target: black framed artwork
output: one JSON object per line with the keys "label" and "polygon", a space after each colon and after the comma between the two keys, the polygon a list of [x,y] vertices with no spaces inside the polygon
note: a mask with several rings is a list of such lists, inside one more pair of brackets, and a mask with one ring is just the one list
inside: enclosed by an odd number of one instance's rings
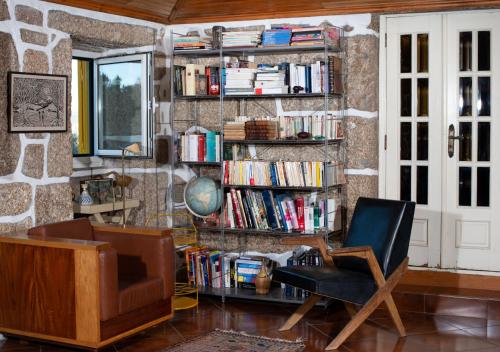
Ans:
{"label": "black framed artwork", "polygon": [[34,74],[30,73],[9,72],[8,77],[8,110],[9,132],[14,133],[45,132],[66,132],[68,125],[68,77],[60,75]]}

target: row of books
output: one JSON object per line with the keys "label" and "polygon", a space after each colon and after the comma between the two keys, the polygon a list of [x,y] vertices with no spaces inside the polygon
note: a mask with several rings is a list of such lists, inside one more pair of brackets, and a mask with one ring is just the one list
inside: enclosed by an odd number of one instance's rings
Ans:
{"label": "row of books", "polygon": [[[287,259],[287,266],[317,266],[319,267],[324,265],[322,257],[317,249],[304,250],[303,248],[299,248],[293,252],[292,256]],[[291,298],[295,298],[299,299],[304,298],[308,298],[310,294],[309,292],[291,285],[286,284],[284,288],[284,293],[286,297]]]}
{"label": "row of books", "polygon": [[185,66],[174,66],[174,94],[177,96],[213,95],[220,95],[219,68],[195,64],[188,64]]}
{"label": "row of books", "polygon": [[275,193],[271,190],[258,191],[248,190],[241,190],[232,188],[225,194],[226,200],[224,211],[225,226],[232,229],[280,230],[286,232],[313,233],[317,231],[325,226],[325,221],[326,209],[328,209],[328,228],[334,230],[334,225],[337,200],[333,198],[326,200],[315,200],[310,196],[301,196],[293,198],[289,193]]}
{"label": "row of books", "polygon": [[219,250],[210,250],[205,246],[197,246],[186,249],[185,254],[188,283],[200,287],[225,288],[236,287],[250,287],[254,288],[256,277],[264,262],[261,258],[230,256],[223,256]]}
{"label": "row of books", "polygon": [[[330,56],[327,63],[319,61],[309,64],[299,64],[284,62],[277,65],[246,63],[227,63],[222,72],[223,92],[226,96],[237,95],[249,95],[323,93],[341,94],[343,90],[342,81],[342,59],[335,56]],[[220,94],[220,87],[219,68],[197,64],[187,64],[183,66],[174,66],[174,92],[176,96],[215,95]]]}
{"label": "row of books", "polygon": [[193,162],[220,162],[220,132],[210,131],[205,133],[201,133],[181,134],[178,147],[179,159],[180,161]]}
{"label": "row of books", "polygon": [[[270,29],[262,31],[230,31],[222,32],[222,48],[243,48],[266,47],[308,46],[320,46],[326,43],[335,46],[339,46],[340,36],[340,29],[333,27],[324,27],[305,25],[272,25]],[[174,37],[174,50],[197,49],[212,49],[212,44],[210,38],[203,37],[198,34],[192,35],[182,35]]]}
{"label": "row of books", "polygon": [[267,161],[245,160],[225,160],[223,164],[224,183],[228,185],[272,186],[287,187],[323,187],[326,179],[326,185],[331,186],[345,183],[345,179],[342,163],[327,163],[319,161],[303,161],[299,162],[291,161]]}

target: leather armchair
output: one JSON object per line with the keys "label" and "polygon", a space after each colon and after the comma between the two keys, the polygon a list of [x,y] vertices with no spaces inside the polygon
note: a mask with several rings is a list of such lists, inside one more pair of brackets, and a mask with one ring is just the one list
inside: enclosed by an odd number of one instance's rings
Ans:
{"label": "leather armchair", "polygon": [[[0,309],[14,310],[13,314],[0,314],[0,332],[37,338],[84,347],[99,348],[124,337],[173,317],[172,302],[175,284],[174,271],[174,246],[170,231],[129,226],[125,228],[112,225],[92,225],[88,219],[79,219],[31,228],[27,233],[0,237],[0,253],[9,246],[15,246],[20,250],[0,259],[0,267],[8,261],[26,262],[26,252],[21,249],[32,247],[32,252],[40,257],[45,267],[34,271],[31,278],[22,275],[23,268],[10,265],[8,273],[0,274],[7,282],[0,286],[0,293],[10,297],[22,297],[11,307],[0,302]],[[59,298],[65,300],[64,309],[54,311],[51,292],[58,292]],[[35,300],[38,311],[24,311],[16,305],[30,305],[29,300]],[[55,275],[51,275],[52,268],[57,265],[65,265],[71,268]],[[30,283],[15,283],[16,277],[24,279]],[[16,311],[28,315],[13,319]],[[46,285],[38,285],[43,280],[48,281]],[[30,286],[37,289],[28,292]],[[31,320],[38,324],[26,324]],[[67,326],[62,327],[61,320]]]}
{"label": "leather armchair", "polygon": [[[409,244],[415,207],[415,203],[411,202],[364,198],[359,198],[357,202],[346,240],[343,248],[330,251],[323,238],[318,236],[306,237],[290,237],[283,240],[284,244],[305,245],[319,248],[325,263],[324,267],[291,266],[276,269],[273,273],[273,279],[311,292],[311,296],[290,318],[280,329],[282,331],[290,329],[323,297],[337,299],[343,301],[352,319],[325,350],[336,350],[355,331],[382,302],[386,304],[390,314],[401,336],[405,336],[405,330],[391,295],[392,290],[407,269]],[[358,312],[356,307],[361,307]]]}

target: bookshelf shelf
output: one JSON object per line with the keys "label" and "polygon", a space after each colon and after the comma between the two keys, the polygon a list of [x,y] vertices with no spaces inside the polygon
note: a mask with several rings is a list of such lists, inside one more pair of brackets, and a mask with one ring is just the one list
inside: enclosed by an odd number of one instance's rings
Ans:
{"label": "bookshelf shelf", "polygon": [[[171,73],[171,99],[170,120],[172,133],[171,154],[171,167],[186,165],[192,167],[193,172],[200,175],[207,175],[220,184],[223,196],[217,225],[199,221],[195,225],[199,233],[212,244],[208,252],[218,252],[217,272],[222,274],[229,264],[231,254],[226,253],[225,242],[230,239],[262,236],[259,240],[274,243],[286,236],[322,236],[331,246],[342,239],[346,229],[346,184],[343,178],[330,179],[344,174],[324,171],[323,184],[344,183],[320,187],[264,186],[225,184],[223,162],[176,161],[179,153],[186,159],[197,160],[197,156],[187,157],[183,153],[188,150],[203,153],[214,150],[208,147],[208,136],[217,131],[216,153],[222,161],[227,154],[228,159],[243,159],[250,155],[257,160],[272,162],[285,159],[303,162],[312,161],[332,164],[345,165],[346,157],[344,134],[346,130],[344,117],[346,108],[345,83],[347,63],[343,38],[344,32],[339,27],[340,47],[332,45],[325,39],[323,45],[307,46],[258,47],[185,50],[174,50],[173,43],[170,52],[173,59]],[[309,136],[321,135],[336,139],[316,139],[240,140],[224,139],[225,135],[237,138],[242,134],[241,124],[228,124],[228,110],[236,122],[246,122],[263,119],[274,121],[284,134],[269,134],[273,137],[295,136],[301,132],[307,132]],[[303,303],[304,299],[285,295],[284,289],[275,284],[268,295],[257,295],[254,289],[232,287],[228,288],[199,287],[200,294],[222,297],[299,304]],[[253,82],[239,86],[228,79],[235,74],[234,68],[251,68],[252,56],[260,56],[253,63],[264,62],[270,64],[252,77]],[[286,109],[302,111],[316,118],[291,121],[290,128],[280,125],[280,117],[299,116],[267,108],[271,99],[287,99]],[[283,81],[283,90],[263,90],[269,92],[294,92],[289,89],[300,85],[303,89],[301,93],[259,94],[239,94],[255,92],[254,88],[266,86],[264,77],[270,80]],[[242,226],[268,227],[262,224],[272,224],[281,230],[264,230],[252,228],[229,228],[228,219]],[[175,186],[173,182],[169,185],[170,212],[178,210],[182,203],[174,202]],[[288,225],[279,214],[286,211],[293,217],[301,214],[295,225]],[[248,124],[248,131],[242,130],[248,136],[253,132],[260,132],[260,126]],[[308,229],[307,233],[282,231],[293,226]],[[236,189],[236,196],[241,198],[238,204],[228,196],[231,188]],[[280,67],[271,69],[278,76],[265,76],[266,67]],[[240,210],[246,213],[253,221],[241,223],[242,216]],[[186,142],[186,134],[197,135],[200,139]],[[281,156],[279,146],[290,147],[290,151]],[[226,204],[233,204],[232,212],[224,216]],[[266,137],[268,134],[254,133],[253,138]],[[256,213],[266,217],[266,221],[257,220]],[[191,79],[187,88],[188,67]],[[232,64],[245,61],[243,67]],[[187,92],[205,95],[181,95]],[[322,93],[304,93],[302,92],[322,91]],[[287,199],[276,204],[276,199]],[[205,144],[205,148],[199,146],[200,141]],[[273,208],[267,205],[274,200]],[[197,84],[197,75],[202,77]],[[296,146],[311,146],[302,149]],[[214,91],[219,95],[208,95]],[[226,57],[231,57],[229,65]],[[259,248],[246,248],[251,251]],[[195,90],[192,80],[194,74]],[[221,35],[221,44],[225,38]],[[270,83],[268,88],[275,88]]]}
{"label": "bookshelf shelf", "polygon": [[[247,228],[247,229],[224,228],[224,232],[230,234],[257,234],[271,236],[279,237],[288,236],[299,236],[303,237],[314,236],[319,236],[317,235],[332,237],[340,236],[342,234],[342,230],[333,231],[329,231],[321,230],[317,232],[313,233],[288,232],[284,231],[270,230],[264,230]],[[205,231],[209,233],[220,233],[222,229],[218,226],[195,225],[199,231]]]}
{"label": "bookshelf shelf", "polygon": [[[254,145],[324,145],[326,140],[302,139],[291,139],[289,140],[224,140],[224,144],[233,144]],[[341,143],[344,139],[332,139],[327,142],[331,144],[336,144]]]}
{"label": "bookshelf shelf", "polygon": [[[290,297],[285,295],[282,288],[278,287],[272,287],[267,295],[262,295],[256,294],[255,289],[247,288],[219,288],[203,287],[199,287],[199,293],[204,295],[220,297],[224,296],[230,298],[234,298],[251,300],[272,302],[276,302],[294,304],[300,304],[304,303],[304,299],[295,297]],[[317,306],[326,306],[327,301],[320,301]]]}
{"label": "bookshelf shelf", "polygon": [[[265,190],[282,190],[311,192],[319,192],[323,191],[326,187],[308,187],[286,186],[264,186],[246,185],[242,185],[224,184],[224,188],[246,189]],[[334,185],[328,186],[329,189],[342,188],[343,184]]]}
{"label": "bookshelf shelf", "polygon": [[[264,99],[287,98],[324,98],[326,94],[322,93],[303,93],[293,94],[288,93],[284,94],[262,94],[240,95],[225,95],[222,97],[226,100],[235,99]],[[220,95],[182,95],[180,96],[175,96],[174,99],[179,100],[220,100]],[[343,96],[339,94],[328,94],[329,97],[334,98],[340,98]]]}
{"label": "bookshelf shelf", "polygon": [[205,162],[187,161],[177,161],[178,164],[182,164],[196,166],[212,166],[217,167],[221,165],[221,163],[219,162]]}
{"label": "bookshelf shelf", "polygon": [[[336,53],[341,52],[341,48],[334,46],[326,46],[323,45],[319,46],[293,46],[271,47],[258,47],[236,48],[222,48],[222,55],[228,56],[235,55],[267,55],[287,53],[319,52],[327,50],[330,53]],[[196,49],[194,50],[174,50],[173,54],[174,56],[195,57],[216,57],[221,54],[221,50],[217,49]]]}

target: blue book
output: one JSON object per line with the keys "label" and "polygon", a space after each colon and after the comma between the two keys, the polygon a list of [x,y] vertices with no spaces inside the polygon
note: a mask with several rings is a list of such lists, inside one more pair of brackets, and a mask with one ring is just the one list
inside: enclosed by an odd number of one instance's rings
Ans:
{"label": "blue book", "polygon": [[264,202],[266,210],[267,218],[269,222],[269,224],[272,229],[276,229],[279,228],[278,220],[276,216],[273,204],[271,200],[273,196],[272,191],[266,190],[262,192],[262,195]]}
{"label": "blue book", "polygon": [[285,231],[289,231],[289,230],[286,223],[286,215],[281,203],[283,196],[281,195],[276,195],[275,197],[276,203],[280,213],[282,221],[282,227]]}
{"label": "blue book", "polygon": [[270,172],[272,184],[273,186],[277,186],[277,182],[275,166],[274,162],[269,164],[270,170]]}
{"label": "blue book", "polygon": [[215,162],[216,160],[216,144],[215,146],[216,140],[216,132],[214,131],[208,131],[206,134],[206,158],[207,162]]}
{"label": "blue book", "polygon": [[305,86],[306,93],[311,93],[311,66],[309,65],[307,66],[306,67],[306,88]]}

